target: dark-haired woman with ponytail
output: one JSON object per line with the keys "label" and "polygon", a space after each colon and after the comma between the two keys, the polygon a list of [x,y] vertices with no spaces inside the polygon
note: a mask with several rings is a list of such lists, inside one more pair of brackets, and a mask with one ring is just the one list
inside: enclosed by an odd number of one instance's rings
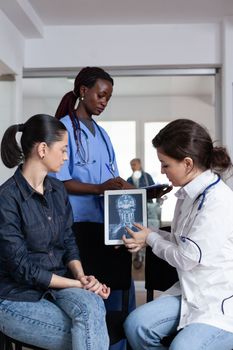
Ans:
{"label": "dark-haired woman with ponytail", "polygon": [[[72,229],[73,218],[72,211],[64,185],[57,179],[47,176],[48,172],[57,172],[67,159],[68,134],[64,125],[58,120],[51,116],[45,115],[34,115],[25,124],[13,125],[6,130],[1,143],[1,157],[3,162],[7,167],[12,168],[18,165],[16,173],[0,187],[0,330],[7,335],[17,340],[49,350],[108,350],[109,339],[105,319],[105,307],[102,299],[108,298],[110,292],[109,288],[101,283],[93,276],[85,275],[80,261],[79,254]],[[19,145],[16,138],[17,132],[21,132],[21,140]]]}
{"label": "dark-haired woman with ponytail", "polygon": [[[177,269],[179,280],[174,286],[153,301],[142,306],[131,313],[125,322],[125,330],[130,343],[134,350],[166,349],[175,350],[231,350],[233,346],[233,192],[221,178],[225,171],[232,171],[232,162],[225,148],[214,146],[210,136],[206,129],[194,121],[186,119],[178,119],[165,126],[155,137],[152,142],[161,163],[161,172],[167,175],[173,186],[181,187],[176,194],[177,201],[170,234],[160,230],[153,232],[149,229],[142,226],[136,225],[141,230],[135,234],[132,230],[128,230],[132,238],[124,238],[125,245],[132,252],[138,251],[142,246],[150,245],[154,254],[166,261]],[[174,336],[170,346],[163,340],[169,336]]]}
{"label": "dark-haired woman with ponytail", "polygon": [[[96,123],[92,116],[98,116],[105,110],[112,95],[113,87],[113,80],[109,74],[101,68],[95,67],[85,67],[78,74],[74,82],[74,89],[66,94],[62,99],[59,105],[55,115],[66,127],[68,131],[69,137],[68,149],[69,159],[55,176],[63,182],[68,192],[74,216],[74,226],[73,226],[80,252],[81,259],[85,269],[85,252],[89,249],[91,245],[103,253],[103,255],[108,254],[109,250],[115,250],[114,247],[104,247],[104,218],[103,195],[105,190],[115,190],[131,188],[133,187],[120,177],[118,172],[115,154],[111,141],[105,130]],[[116,291],[112,291],[110,296],[106,302],[107,309],[115,308],[121,305],[121,294]],[[132,283],[131,294],[131,302],[130,309],[135,307],[134,287]],[[86,241],[79,239],[89,232],[94,239]],[[122,253],[125,248],[121,247],[120,249]],[[86,249],[81,249],[84,244]],[[125,249],[124,254],[129,254]]]}

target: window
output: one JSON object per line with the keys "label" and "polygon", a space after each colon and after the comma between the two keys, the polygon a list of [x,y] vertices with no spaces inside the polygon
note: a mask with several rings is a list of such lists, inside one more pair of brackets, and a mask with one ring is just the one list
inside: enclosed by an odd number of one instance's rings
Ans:
{"label": "window", "polygon": [[132,171],[129,163],[131,159],[135,157],[136,147],[136,125],[135,121],[99,121],[98,124],[104,128],[107,132],[110,137],[112,143],[115,151],[119,172],[120,176],[125,179],[129,177]]}

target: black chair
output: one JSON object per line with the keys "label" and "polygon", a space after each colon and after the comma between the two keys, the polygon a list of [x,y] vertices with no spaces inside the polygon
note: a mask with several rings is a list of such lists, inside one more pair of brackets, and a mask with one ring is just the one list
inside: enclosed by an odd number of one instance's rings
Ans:
{"label": "black chair", "polygon": [[[178,281],[178,277],[176,269],[170,265],[165,261],[157,257],[152,251],[151,247],[147,246],[146,248],[145,261],[145,288],[147,292],[147,302],[152,301],[154,297],[154,290],[164,291],[171,287],[174,283]],[[170,232],[170,226],[162,227],[163,230]]]}
{"label": "black chair", "polygon": [[[122,306],[121,310],[107,311],[106,319],[110,340],[110,345],[116,344],[120,340],[125,339],[123,324],[128,314],[129,302],[129,292],[131,284],[132,257],[123,245],[117,249],[113,246],[106,246],[104,243],[103,225],[90,223],[74,223],[76,233],[77,231],[77,242],[80,252],[81,259],[84,270],[87,275],[93,275],[102,282],[109,286],[113,290],[122,290]],[[129,344],[127,342],[127,349],[131,349]]]}
{"label": "black chair", "polygon": [[21,342],[10,337],[0,332],[0,350],[23,350],[23,348],[26,348],[32,350],[45,350],[36,346]]}
{"label": "black chair", "polygon": [[[147,246],[146,248],[145,265],[145,287],[147,295],[147,302],[153,301],[154,297],[154,290],[164,291],[171,287],[174,283],[178,281],[178,277],[176,269],[170,265],[165,261],[157,257],[152,251],[151,247]],[[171,342],[176,334],[164,338],[161,342],[164,346],[169,346]],[[163,230],[170,232],[171,228],[169,227],[162,227]]]}

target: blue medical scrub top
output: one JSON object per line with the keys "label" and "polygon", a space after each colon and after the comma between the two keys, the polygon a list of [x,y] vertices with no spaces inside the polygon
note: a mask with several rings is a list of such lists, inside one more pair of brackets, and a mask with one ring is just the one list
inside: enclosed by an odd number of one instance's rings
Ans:
{"label": "blue medical scrub top", "polygon": [[[105,130],[99,126],[97,127],[94,123],[95,131],[95,135],[93,135],[85,125],[80,121],[81,134],[80,134],[82,147],[81,145],[78,150],[74,136],[74,133],[71,121],[69,116],[66,116],[60,120],[66,127],[69,135],[68,148],[68,155],[69,159],[64,164],[60,171],[53,175],[61,181],[74,180],[85,183],[98,184],[102,183],[113,177],[113,175],[110,170],[110,162],[108,150],[114,165],[114,176],[118,176],[118,170],[113,147],[109,137]],[[95,222],[102,223],[104,220],[104,216],[103,195],[90,195],[69,195],[70,202],[73,210],[74,222]],[[102,130],[102,136],[101,133],[98,128]]]}

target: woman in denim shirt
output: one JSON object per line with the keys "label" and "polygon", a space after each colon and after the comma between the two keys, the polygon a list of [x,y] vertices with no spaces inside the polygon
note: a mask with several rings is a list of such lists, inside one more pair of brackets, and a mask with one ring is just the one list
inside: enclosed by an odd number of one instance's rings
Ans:
{"label": "woman in denim shirt", "polygon": [[[14,125],[8,128],[3,137],[1,147],[1,155],[3,163],[10,168],[20,164],[14,175],[0,187],[0,251],[0,330],[6,334],[21,341],[47,349],[53,350],[91,350],[108,349],[109,342],[105,319],[105,309],[102,299],[106,299],[109,295],[109,288],[101,283],[92,276],[86,276],[83,271],[73,233],[71,228],[73,220],[71,207],[63,184],[59,180],[47,176],[48,172],[57,172],[67,159],[67,153],[68,135],[65,127],[59,120],[47,115],[35,115],[24,124]],[[22,132],[21,147],[16,141],[16,132]]]}

